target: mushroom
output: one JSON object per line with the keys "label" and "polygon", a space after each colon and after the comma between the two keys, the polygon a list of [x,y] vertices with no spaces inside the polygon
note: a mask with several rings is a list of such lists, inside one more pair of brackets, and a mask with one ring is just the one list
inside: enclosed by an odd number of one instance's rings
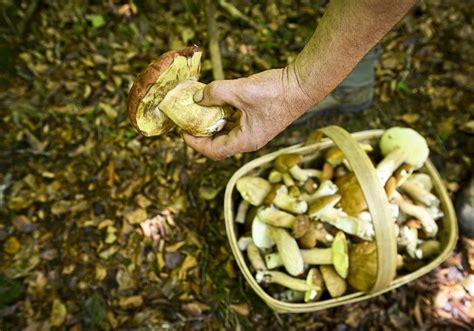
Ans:
{"label": "mushroom", "polygon": [[[305,264],[314,265],[333,265],[337,273],[343,278],[347,278],[349,260],[347,240],[343,232],[339,231],[336,235],[330,248],[323,248],[303,249],[299,251]],[[265,255],[265,261],[268,269],[273,269],[281,266],[283,262],[279,253],[273,253]]]}
{"label": "mushroom", "polygon": [[418,219],[422,223],[422,228],[425,234],[430,237],[434,237],[438,231],[438,226],[433,218],[427,210],[427,209],[421,206],[415,205],[405,200],[399,192],[395,191],[394,192],[392,200],[399,206],[401,211],[406,214],[414,217]]}
{"label": "mushroom", "polygon": [[415,253],[417,249],[418,239],[418,233],[417,229],[412,227],[406,226],[401,226],[400,229],[397,239],[397,243],[401,248],[404,247],[409,256],[413,258],[415,257]]}
{"label": "mushroom", "polygon": [[412,129],[408,128],[393,127],[384,132],[380,140],[379,145],[384,158],[376,167],[377,173],[383,185],[393,173],[402,163],[406,163],[413,167],[414,170],[418,169],[424,164],[428,157],[429,151],[426,141],[419,133]]}
{"label": "mushroom", "polygon": [[236,224],[237,223],[244,224],[246,219],[247,212],[249,208],[250,205],[248,201],[244,199],[240,202],[235,219]]}
{"label": "mushroom", "polygon": [[314,201],[321,197],[322,197],[335,194],[338,190],[338,188],[333,182],[329,180],[324,180],[320,185],[314,193],[310,194],[302,193],[301,198],[310,204]]}
{"label": "mushroom", "polygon": [[285,154],[278,156],[275,160],[275,169],[283,173],[288,171],[294,179],[301,182],[306,180],[311,177],[318,177],[321,175],[321,171],[314,169],[303,169],[298,166],[298,163],[301,161],[302,157],[300,154],[290,153],[292,154]]}
{"label": "mushroom", "polygon": [[238,246],[241,251],[245,251],[247,249],[248,245],[248,244],[252,242],[252,238],[249,236],[241,236],[237,242],[237,244]]}
{"label": "mushroom", "polygon": [[272,207],[268,207],[264,208],[260,208],[257,212],[257,218],[261,221],[267,224],[278,227],[289,228],[293,228],[296,221],[296,217],[291,214],[277,209]]}
{"label": "mushroom", "polygon": [[270,237],[276,245],[277,249],[282,261],[285,268],[290,275],[296,276],[304,272],[304,263],[296,241],[285,229],[269,226],[268,225],[268,229]]}
{"label": "mushroom", "polygon": [[292,234],[295,239],[298,239],[304,236],[309,230],[311,226],[310,224],[311,224],[310,218],[306,215],[297,215],[296,220],[293,224],[292,229]]}
{"label": "mushroom", "polygon": [[332,298],[340,297],[346,292],[347,288],[347,284],[344,278],[340,277],[335,270],[333,266],[325,265],[321,265],[320,270],[326,287],[328,291]]}
{"label": "mushroom", "polygon": [[295,302],[301,302],[303,301],[305,296],[305,292],[289,289],[279,293],[274,294],[273,297],[281,301],[294,303]]}
{"label": "mushroom", "polygon": [[236,183],[237,190],[239,191],[243,199],[244,199],[254,206],[260,206],[263,202],[265,198],[270,192],[273,189],[270,183],[264,179],[256,176],[245,176],[238,179]]}
{"label": "mushroom", "polygon": [[335,209],[334,207],[339,201],[341,197],[337,195],[323,197],[313,202],[309,208],[309,216],[312,218],[318,219],[335,227],[349,234],[354,235],[369,241],[373,240],[375,233],[372,221],[365,218],[350,216],[341,209]]}
{"label": "mushroom", "polygon": [[273,184],[280,183],[282,180],[282,173],[274,169],[269,173],[268,177],[268,181]]}
{"label": "mushroom", "polygon": [[252,226],[252,240],[255,245],[259,248],[264,249],[273,247],[275,244],[274,242],[271,238],[269,234],[269,226],[266,224],[262,222],[256,217],[253,219]]}
{"label": "mushroom", "polygon": [[296,214],[302,214],[306,212],[308,208],[308,202],[304,201],[289,195],[287,192],[287,187],[283,186],[277,190],[274,198],[272,202],[275,206],[283,210]]}
{"label": "mushroom", "polygon": [[431,191],[433,188],[433,183],[430,176],[428,174],[420,172],[416,173],[411,175],[410,180],[412,180],[416,182],[423,187],[426,191],[431,192]]}
{"label": "mushroom", "polygon": [[247,256],[253,268],[257,271],[262,270],[266,270],[265,262],[264,261],[257,246],[252,242],[248,244],[247,249]]}
{"label": "mushroom", "polygon": [[415,177],[407,180],[401,185],[401,189],[411,198],[415,201],[424,205],[428,207],[438,207],[440,203],[439,199],[434,195],[424,188],[423,184],[418,182]]}
{"label": "mushroom", "polygon": [[437,240],[427,240],[422,243],[419,246],[414,255],[415,255],[416,258],[421,259],[429,258],[436,255],[437,254],[441,251],[441,243]]}
{"label": "mushroom", "polygon": [[302,279],[294,278],[282,272],[276,271],[261,270],[257,272],[256,276],[256,280],[259,284],[263,282],[268,284],[275,283],[283,286],[289,289],[297,291],[305,292],[305,298],[312,298],[316,297],[318,292],[323,290],[319,285],[319,281],[317,277],[313,277],[315,273],[308,273],[306,280]]}
{"label": "mushroom", "polygon": [[323,223],[318,221],[312,220],[309,227],[308,231],[300,238],[298,238],[298,242],[302,248],[308,248],[306,249],[314,248],[318,242],[322,242],[326,246],[330,246],[335,237],[327,231]]}
{"label": "mushroom", "polygon": [[374,284],[376,279],[378,267],[377,254],[377,245],[373,242],[364,242],[353,245],[351,248],[349,256],[349,264],[348,283],[355,289],[362,291],[368,291]]}
{"label": "mushroom", "polygon": [[362,211],[367,209],[367,204],[363,193],[357,179],[353,173],[350,173],[349,175],[339,178],[336,184],[339,190],[338,192],[341,196],[341,206],[344,211],[350,215],[354,215],[358,214]]}
{"label": "mushroom", "polygon": [[320,299],[325,289],[324,281],[320,272],[317,268],[311,268],[308,272],[308,274],[306,280],[307,284],[311,286],[314,286],[319,288],[319,290],[316,289],[311,291],[306,291],[305,293],[304,300],[305,302],[316,301]]}
{"label": "mushroom", "polygon": [[211,136],[222,129],[230,115],[230,111],[226,108],[220,107],[205,107],[195,103],[192,97],[196,92],[204,88],[205,84],[197,82],[200,69],[200,64],[202,52],[196,45],[179,51],[171,51],[162,55],[151,63],[146,70],[137,77],[130,91],[128,98],[128,113],[131,124],[137,131],[146,136],[157,136],[170,130],[176,125],[185,131],[196,136]]}

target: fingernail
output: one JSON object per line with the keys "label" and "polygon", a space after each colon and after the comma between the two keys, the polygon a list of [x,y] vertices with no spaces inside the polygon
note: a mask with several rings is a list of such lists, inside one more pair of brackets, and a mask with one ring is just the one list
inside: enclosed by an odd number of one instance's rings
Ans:
{"label": "fingernail", "polygon": [[195,93],[193,97],[194,101],[194,102],[198,103],[202,101],[204,97],[204,89],[201,89]]}

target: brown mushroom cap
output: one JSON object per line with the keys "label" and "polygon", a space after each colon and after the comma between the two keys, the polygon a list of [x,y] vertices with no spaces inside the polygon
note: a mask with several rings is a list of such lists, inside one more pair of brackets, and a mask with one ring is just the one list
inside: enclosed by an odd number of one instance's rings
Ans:
{"label": "brown mushroom cap", "polygon": [[[159,135],[168,131],[174,127],[174,123],[158,108],[158,105],[168,92],[178,85],[178,83],[189,78],[198,78],[200,70],[200,66],[201,50],[196,46],[192,46],[179,51],[170,51],[165,53],[149,64],[146,70],[137,77],[130,91],[128,98],[128,111],[129,119],[133,127],[142,134],[146,136],[152,136]],[[153,89],[153,93],[148,93],[155,84],[160,87]]]}

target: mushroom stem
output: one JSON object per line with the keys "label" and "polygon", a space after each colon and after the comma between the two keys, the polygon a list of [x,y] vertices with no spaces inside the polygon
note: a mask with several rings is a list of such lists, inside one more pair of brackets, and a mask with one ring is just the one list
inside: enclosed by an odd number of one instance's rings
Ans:
{"label": "mushroom stem", "polygon": [[257,246],[252,242],[248,244],[247,249],[247,256],[253,268],[257,271],[262,270],[266,270],[265,262],[264,261]]}
{"label": "mushroom stem", "polygon": [[256,277],[257,282],[261,284],[263,282],[268,284],[271,283],[275,283],[286,287],[293,290],[305,292],[313,290],[320,290],[320,287],[316,286],[312,286],[307,284],[306,280],[294,278],[282,272],[274,271],[262,270],[257,272]]}
{"label": "mushroom stem", "polygon": [[269,208],[262,208],[258,210],[257,214],[257,218],[261,221],[269,225],[286,228],[292,228],[296,221],[296,217],[293,215],[283,211],[271,207]]}
{"label": "mushroom stem", "polygon": [[441,249],[441,245],[439,241],[435,240],[428,240],[424,242],[423,242],[416,251],[415,253],[415,257],[419,259],[423,259],[431,257],[439,253]]}
{"label": "mushroom stem", "polygon": [[417,202],[421,203],[428,207],[438,207],[440,202],[438,198],[425,189],[423,186],[412,180],[408,180],[401,185],[401,189]]}
{"label": "mushroom stem", "polygon": [[235,218],[235,222],[238,223],[243,224],[245,223],[246,215],[250,205],[248,201],[244,200],[242,200],[239,205],[237,213]]}
{"label": "mushroom stem", "polygon": [[404,247],[410,257],[414,258],[417,247],[418,237],[418,230],[415,228],[411,228],[407,226],[402,226],[401,228],[400,226],[400,231],[397,242],[399,246]]}
{"label": "mushroom stem", "polygon": [[348,234],[354,235],[360,238],[369,241],[373,241],[375,233],[374,228],[372,222],[348,215],[342,210],[333,208],[320,216],[320,220],[329,224],[343,231]]}
{"label": "mushroom stem", "polygon": [[296,241],[286,230],[276,227],[268,226],[269,233],[271,238],[275,243],[280,256],[283,262],[284,267],[290,275],[296,276],[304,272],[304,263]]}
{"label": "mushroom stem", "polygon": [[[300,252],[302,257],[305,264],[314,265],[331,265],[333,257],[331,248],[314,248],[312,249],[301,249]],[[279,253],[277,252],[265,254],[265,262],[268,269],[274,269],[283,266],[283,262]]]}
{"label": "mushroom stem", "polygon": [[273,201],[274,205],[283,210],[296,214],[302,214],[306,212],[308,208],[308,205],[306,201],[302,200],[292,197],[288,194],[280,191],[277,191],[276,195]]}
{"label": "mushroom stem", "polygon": [[434,237],[438,231],[438,226],[427,210],[423,207],[412,204],[405,200],[396,190],[393,195],[393,199],[395,203],[399,205],[401,211],[420,220],[423,230],[427,236]]}
{"label": "mushroom stem", "polygon": [[384,185],[397,168],[405,161],[407,155],[405,150],[401,148],[396,148],[388,154],[376,167],[376,171],[383,185]]}
{"label": "mushroom stem", "polygon": [[305,296],[305,292],[301,291],[291,290],[293,289],[288,289],[278,294],[274,297],[280,300],[286,302],[301,302],[303,301]]}
{"label": "mushroom stem", "polygon": [[248,236],[244,236],[240,237],[237,243],[238,246],[241,251],[245,251],[250,243],[252,242],[252,238]]}

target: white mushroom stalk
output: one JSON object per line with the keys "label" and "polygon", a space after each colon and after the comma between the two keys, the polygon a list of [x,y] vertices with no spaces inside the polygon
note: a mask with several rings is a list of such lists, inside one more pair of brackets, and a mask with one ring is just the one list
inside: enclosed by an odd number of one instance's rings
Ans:
{"label": "white mushroom stalk", "polygon": [[276,246],[285,268],[289,274],[295,276],[299,275],[304,272],[304,263],[296,241],[285,229],[278,228],[276,227],[268,226],[268,229],[271,239],[275,242]]}
{"label": "white mushroom stalk", "polygon": [[275,298],[282,301],[287,302],[300,302],[304,300],[305,296],[305,292],[301,291],[291,290],[293,289],[288,289],[280,293],[275,294],[274,297]]}
{"label": "white mushroom stalk", "polygon": [[427,210],[426,208],[413,204],[405,200],[396,190],[393,195],[393,199],[395,203],[399,205],[401,211],[406,214],[412,216],[416,218],[421,222],[424,233],[429,237],[433,237],[437,234],[438,230],[438,226],[435,221]]}

